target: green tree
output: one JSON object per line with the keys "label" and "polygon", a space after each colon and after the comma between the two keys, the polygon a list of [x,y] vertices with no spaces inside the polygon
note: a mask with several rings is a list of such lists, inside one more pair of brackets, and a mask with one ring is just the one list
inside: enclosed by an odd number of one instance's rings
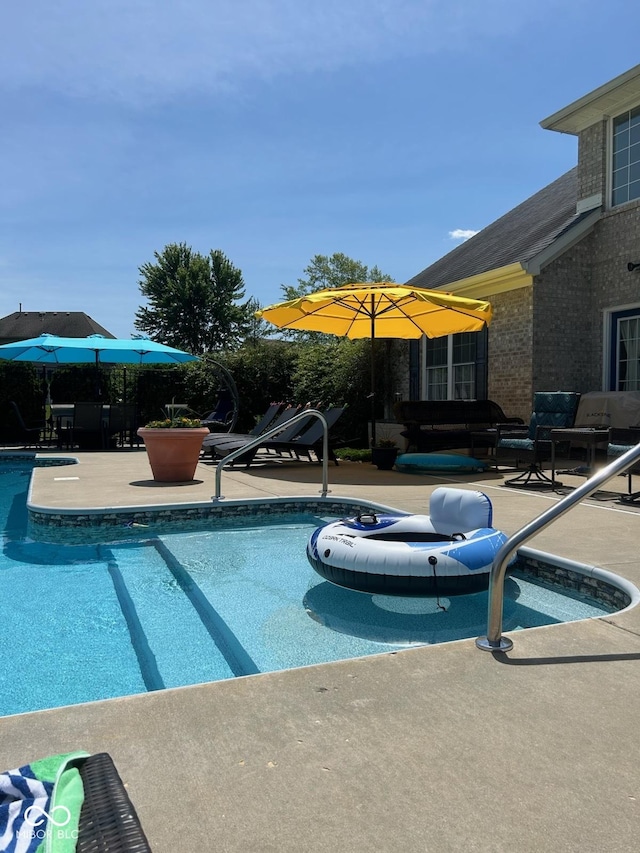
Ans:
{"label": "green tree", "polygon": [[349,283],[368,282],[395,281],[392,277],[383,273],[376,265],[371,268],[359,261],[354,260],[342,253],[335,253],[331,256],[321,255],[315,255],[304,271],[307,277],[298,279],[298,286],[280,285],[286,301],[294,299],[320,289],[333,288]]}
{"label": "green tree", "polygon": [[247,302],[247,307],[249,315],[248,323],[245,335],[244,343],[249,345],[257,343],[273,336],[277,331],[275,326],[267,321],[256,316],[256,312],[263,307],[259,301],[252,296]]}
{"label": "green tree", "polygon": [[207,257],[195,251],[184,243],[167,245],[161,253],[155,252],[156,263],[145,263],[139,269],[140,275],[139,288],[149,305],[138,308],[134,324],[137,329],[166,344],[197,354],[225,348],[232,349],[238,346],[248,330],[250,321],[248,303],[240,303],[244,296],[244,284],[241,271],[232,264],[220,250],[212,250]]}
{"label": "green tree", "polygon": [[[349,283],[395,281],[392,277],[384,273],[376,266],[370,268],[359,261],[354,260],[342,253],[335,253],[331,256],[321,255],[315,255],[304,271],[306,278],[299,278],[297,286],[281,285],[285,301],[292,300],[321,289],[336,288]],[[331,337],[321,333],[291,330],[282,330],[282,336],[286,338],[301,341],[326,341]]]}

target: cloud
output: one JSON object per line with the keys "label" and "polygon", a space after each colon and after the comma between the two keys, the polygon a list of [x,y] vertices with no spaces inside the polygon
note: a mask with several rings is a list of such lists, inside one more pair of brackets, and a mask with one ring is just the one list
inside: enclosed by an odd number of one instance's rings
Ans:
{"label": "cloud", "polygon": [[527,13],[506,0],[459,0],[455,5],[446,0],[239,0],[175,0],[169,3],[147,0],[30,0],[5,6],[0,34],[0,74],[5,92],[32,87],[100,101],[151,102],[171,100],[185,93],[205,94],[236,91],[247,79],[330,71],[351,65],[379,63],[406,56],[446,50],[457,51],[478,38],[497,40],[526,26]]}
{"label": "cloud", "polygon": [[456,240],[461,240],[465,241],[479,233],[477,230],[465,229],[456,229],[448,232],[451,239]]}

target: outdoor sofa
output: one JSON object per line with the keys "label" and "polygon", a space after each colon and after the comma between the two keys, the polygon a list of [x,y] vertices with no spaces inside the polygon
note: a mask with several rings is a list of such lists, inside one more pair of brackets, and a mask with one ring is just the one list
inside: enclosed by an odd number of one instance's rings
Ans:
{"label": "outdoor sofa", "polygon": [[395,420],[406,428],[400,434],[407,439],[409,451],[427,452],[463,448],[475,449],[480,448],[493,447],[495,442],[495,429],[499,423],[524,424],[523,419],[514,417],[508,417],[497,403],[490,400],[459,400],[417,401],[403,400],[397,402],[394,407]]}

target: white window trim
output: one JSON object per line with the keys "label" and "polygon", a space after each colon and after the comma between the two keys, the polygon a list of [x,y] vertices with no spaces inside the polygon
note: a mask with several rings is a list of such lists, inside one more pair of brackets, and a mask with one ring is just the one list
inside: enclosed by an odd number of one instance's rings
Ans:
{"label": "white window trim", "polygon": [[640,302],[635,302],[616,306],[611,306],[603,310],[603,321],[602,332],[603,349],[601,390],[605,391],[609,390],[609,379],[612,367],[611,362],[612,328],[612,316],[616,313],[626,311],[637,310],[640,315]]}
{"label": "white window trim", "polygon": [[[447,335],[447,360],[446,364],[447,372],[447,400],[457,399],[453,395],[455,384],[453,358],[454,335]],[[426,365],[426,359],[427,337],[423,335],[420,341],[420,392],[422,400],[426,400],[428,391],[428,371]],[[465,362],[462,364],[476,364],[476,362]]]}
{"label": "white window trim", "polygon": [[613,123],[616,118],[640,106],[636,99],[625,107],[620,107],[615,115],[606,115],[602,117],[607,121],[606,144],[606,174],[605,178],[606,196],[606,200],[605,209],[617,211],[625,208],[625,205],[637,204],[639,199],[634,199],[614,205],[612,200],[613,186]]}

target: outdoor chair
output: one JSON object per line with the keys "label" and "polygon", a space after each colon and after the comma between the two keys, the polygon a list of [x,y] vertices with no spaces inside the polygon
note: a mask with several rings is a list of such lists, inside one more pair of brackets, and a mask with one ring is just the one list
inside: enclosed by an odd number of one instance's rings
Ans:
{"label": "outdoor chair", "polygon": [[[267,432],[282,426],[281,431],[270,439],[265,439],[263,443],[234,460],[234,464],[250,464],[259,448],[268,448],[271,443],[271,450],[276,450],[275,443],[279,442],[286,443],[298,435],[310,425],[312,418],[302,419],[292,424],[287,423],[296,415],[302,413],[302,407],[289,407],[269,428]],[[221,444],[216,444],[214,450],[217,456],[222,457],[252,442],[258,436],[245,436],[245,437]]]}
{"label": "outdoor chair", "polygon": [[131,448],[134,443],[138,445],[141,441],[136,432],[138,424],[136,408],[134,404],[113,404],[109,406],[108,420],[106,431],[105,444],[107,448],[110,448],[119,446],[124,447],[126,442]]}
{"label": "outdoor chair", "polygon": [[210,451],[212,457],[226,455],[223,451],[226,446],[234,446],[245,443],[275,427],[283,425],[302,409],[298,406],[287,406],[282,409],[282,404],[273,403],[257,425],[249,433],[238,433],[212,434],[204,439],[202,447],[203,451]]}
{"label": "outdoor chair", "polygon": [[[609,440],[606,452],[609,461],[613,460],[637,445],[640,441],[640,427],[626,428],[610,428],[609,433]],[[632,485],[632,477],[633,473],[640,473],[640,462],[633,464],[627,471],[626,475],[628,479],[628,494],[619,496],[621,501],[627,503],[635,503],[640,500],[640,491],[633,492]]]}
{"label": "outdoor chair", "polygon": [[44,446],[43,436],[45,435],[47,427],[45,420],[30,425],[26,423],[16,402],[11,400],[10,407],[17,421],[24,440],[23,449],[34,448],[39,449]]}
{"label": "outdoor chair", "polygon": [[80,764],[79,771],[84,786],[84,801],[81,808],[76,845],[76,853],[120,853],[151,853],[151,848],[130,798],[109,753],[98,753],[88,757]]}
{"label": "outdoor chair", "polygon": [[[318,462],[322,462],[324,427],[323,423],[316,417],[310,426],[303,420],[302,431],[289,440],[284,439],[280,436],[276,436],[272,439],[267,439],[262,447],[268,450],[274,450],[279,453],[286,452],[298,458],[304,456],[311,462],[311,451],[315,454]],[[344,412],[346,407],[329,408],[323,412],[329,431],[334,426]],[[338,461],[329,442],[328,450],[329,458],[338,466]]]}
{"label": "outdoor chair", "polygon": [[[316,453],[317,458],[321,462],[323,427],[322,423],[312,415],[284,427],[280,433],[270,438],[265,439],[260,445],[252,448],[234,460],[234,464],[241,464],[250,465],[259,451],[276,454],[280,456],[286,454],[292,458],[304,455],[311,461],[310,451]],[[220,455],[224,456],[250,443],[254,439],[216,447],[216,452]],[[329,409],[323,412],[329,426],[333,426],[344,410],[344,407]],[[338,465],[334,454],[330,449],[330,457]]]}
{"label": "outdoor chair", "polygon": [[522,461],[529,464],[519,476],[506,481],[504,485],[553,488],[555,482],[542,471],[542,463],[551,458],[552,450],[550,435],[552,429],[568,429],[574,425],[580,394],[573,392],[536,392],[534,396],[533,409],[529,425],[518,426],[513,424],[498,425],[497,429],[495,459],[497,465],[501,465],[501,460],[508,459],[517,469]]}
{"label": "outdoor chair", "polygon": [[219,397],[214,410],[202,416],[201,418],[203,425],[208,427],[211,432],[229,432],[234,428],[237,418],[237,409],[231,392],[227,389],[221,389],[219,393]]}
{"label": "outdoor chair", "polygon": [[105,426],[103,420],[103,408],[101,403],[87,402],[74,403],[72,431],[72,443],[76,444],[82,449],[102,449],[105,444]]}

